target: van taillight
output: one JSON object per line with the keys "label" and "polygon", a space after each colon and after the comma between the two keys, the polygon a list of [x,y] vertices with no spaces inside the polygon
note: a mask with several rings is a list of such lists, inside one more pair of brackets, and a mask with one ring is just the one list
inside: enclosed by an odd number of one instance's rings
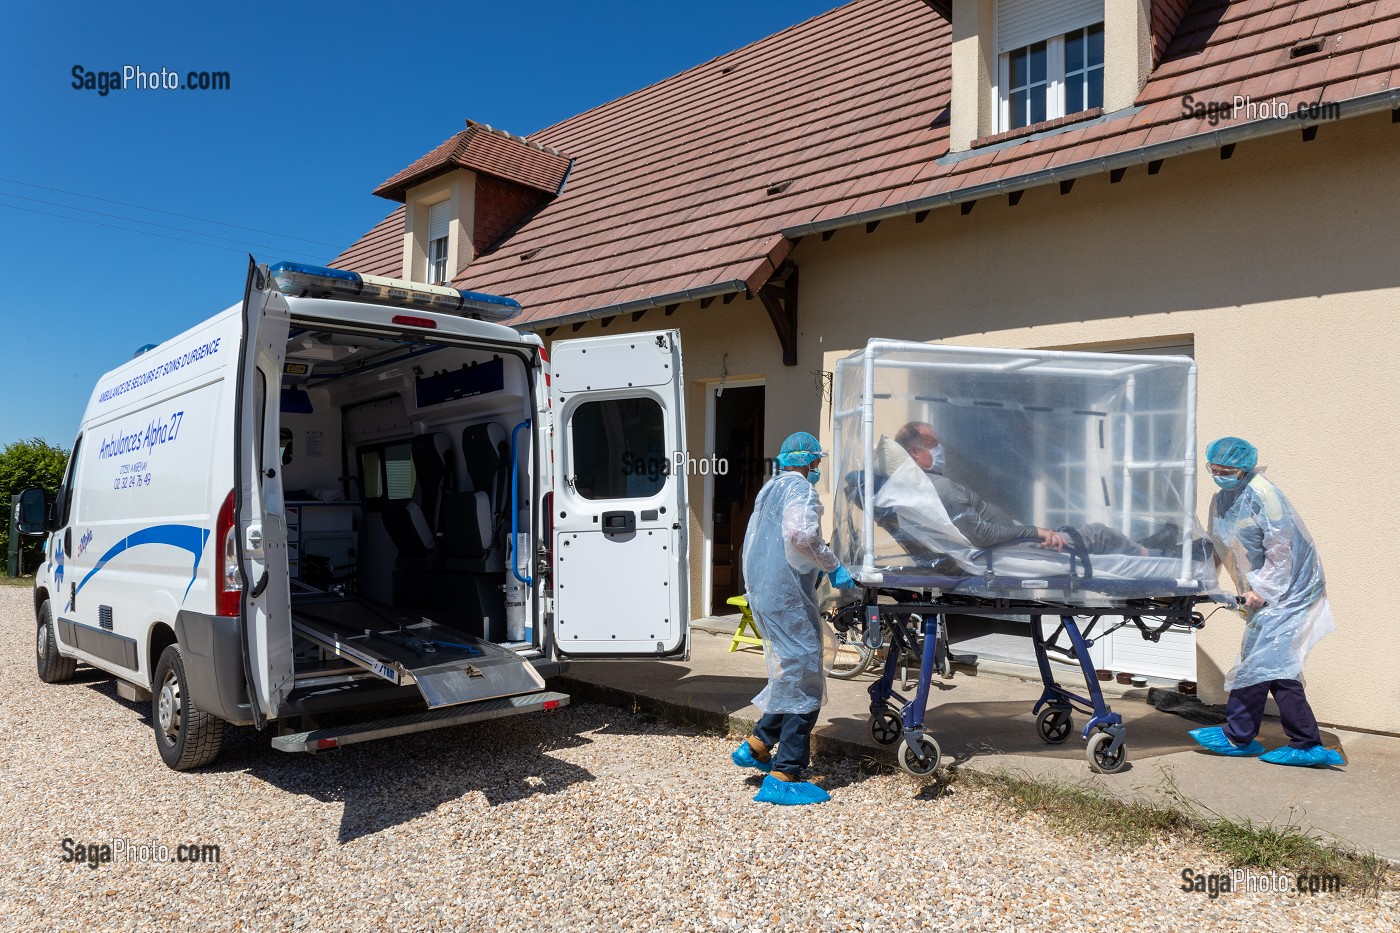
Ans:
{"label": "van taillight", "polygon": [[241,610],[242,576],[239,561],[236,535],[237,529],[235,510],[235,492],[231,490],[220,509],[216,523],[215,547],[218,559],[216,589],[216,614],[220,616],[238,616]]}

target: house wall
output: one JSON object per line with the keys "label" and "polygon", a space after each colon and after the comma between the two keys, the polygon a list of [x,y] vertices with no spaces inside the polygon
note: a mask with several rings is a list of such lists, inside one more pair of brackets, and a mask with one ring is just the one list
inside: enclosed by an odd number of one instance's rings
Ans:
{"label": "house wall", "polygon": [[[1213,152],[1170,160],[1156,177],[1135,168],[1116,186],[1105,176],[1081,179],[1066,197],[1055,186],[1028,192],[1014,209],[1003,199],[980,202],[968,216],[942,209],[917,225],[912,218],[888,221],[868,236],[862,227],[843,230],[828,242],[808,237],[793,255],[802,270],[800,369],[834,370],[835,361],[873,336],[985,346],[1045,348],[1125,343],[1189,334],[1199,367],[1198,443],[1235,433],[1255,442],[1268,473],[1297,507],[1318,544],[1339,629],[1314,650],[1306,669],[1309,693],[1320,721],[1343,726],[1400,733],[1400,653],[1384,581],[1400,550],[1383,517],[1400,513],[1400,490],[1395,482],[1400,440],[1393,428],[1400,413],[1400,334],[1395,315],[1400,293],[1393,206],[1400,202],[1400,130],[1384,115],[1324,127],[1311,144],[1293,133],[1241,145],[1227,162]],[[1223,700],[1222,673],[1233,664],[1244,625],[1233,612],[1217,611],[1198,638],[1198,680],[1205,700]],[[1207,482],[1197,505],[1203,520],[1213,487]],[[823,443],[830,441],[829,408],[821,414]]]}
{"label": "house wall", "polygon": [[[1003,199],[982,201],[966,216],[949,209],[931,212],[922,225],[911,217],[840,230],[830,241],[808,236],[792,254],[801,269],[798,366],[785,368],[769,318],[757,300],[682,306],[672,317],[653,310],[635,324],[622,315],[606,331],[593,322],[576,332],[564,327],[551,339],[670,327],[682,329],[690,450],[703,452],[705,389],[727,368],[730,379],[763,378],[766,386],[765,456],[793,430],[809,430],[831,444],[831,408],[819,376],[872,337],[1025,348],[1102,347],[1189,336],[1199,365],[1198,444],[1228,433],[1255,441],[1268,474],[1289,496],[1318,542],[1339,630],[1316,647],[1306,667],[1309,693],[1321,722],[1400,734],[1400,655],[1385,594],[1386,572],[1400,557],[1396,536],[1375,518],[1400,513],[1395,463],[1400,462],[1400,362],[1394,310],[1400,301],[1392,206],[1400,202],[1400,131],[1384,115],[1324,126],[1315,141],[1304,144],[1296,132],[1240,145],[1228,162],[1213,152],[1172,159],[1156,177],[1137,167],[1115,186],[1106,175],[1082,179],[1063,197],[1055,186],[1029,191],[1014,209]],[[1207,702],[1223,701],[1222,673],[1232,665],[1244,627],[1236,614],[1221,609],[1198,636],[1198,682]],[[701,613],[703,483],[691,481],[692,616]],[[1197,505],[1203,520],[1212,488],[1208,483]]]}

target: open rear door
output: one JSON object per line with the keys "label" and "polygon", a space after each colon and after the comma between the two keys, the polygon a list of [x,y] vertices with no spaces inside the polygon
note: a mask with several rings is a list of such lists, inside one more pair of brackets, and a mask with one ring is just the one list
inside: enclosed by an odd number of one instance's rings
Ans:
{"label": "open rear door", "polygon": [[679,333],[673,330],[562,341],[553,344],[551,389],[555,426],[552,443],[556,475],[553,508],[554,537],[555,637],[560,654],[571,657],[683,657],[688,655],[689,608],[688,525],[685,475],[674,475],[673,453],[684,449],[683,387]]}
{"label": "open rear door", "polygon": [[240,349],[235,449],[238,538],[244,583],[243,630],[251,703],[258,726],[275,715],[294,682],[286,523],[281,472],[279,437],[282,368],[289,328],[289,308],[264,270],[250,263],[243,305],[243,339]]}

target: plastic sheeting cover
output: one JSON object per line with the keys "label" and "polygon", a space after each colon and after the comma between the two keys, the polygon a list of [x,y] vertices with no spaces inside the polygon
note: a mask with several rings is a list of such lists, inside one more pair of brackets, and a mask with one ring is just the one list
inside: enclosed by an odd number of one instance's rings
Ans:
{"label": "plastic sheeting cover", "polygon": [[820,707],[825,700],[826,670],[834,657],[834,634],[820,619],[815,598],[817,573],[834,571],[840,564],[821,536],[821,520],[824,509],[811,483],[798,472],[780,472],[760,489],[743,543],[742,560],[748,603],[758,619],[769,675],[768,685],[752,702],[765,713],[807,713]]}
{"label": "plastic sheeting cover", "polygon": [[1211,502],[1210,533],[1222,562],[1236,582],[1240,594],[1252,590],[1265,600],[1267,605],[1246,615],[1246,628],[1238,661],[1224,678],[1227,691],[1277,679],[1300,679],[1307,655],[1320,639],[1335,630],[1335,623],[1326,594],[1324,573],[1311,535],[1282,492],[1265,477],[1255,473],[1241,489],[1219,491]]}
{"label": "plastic sheeting cover", "polygon": [[[1190,358],[969,348],[874,340],[864,349],[838,362],[835,380],[835,425],[831,477],[835,496],[835,553],[859,577],[901,585],[922,584],[977,596],[1155,598],[1218,591],[1213,564],[1197,540],[1205,536],[1195,523],[1195,495],[1200,466],[1195,443],[1195,364]],[[943,472],[926,473],[893,438],[910,421],[931,424],[943,451]],[[1040,546],[1040,529],[1069,529],[1073,547],[1062,552]]]}

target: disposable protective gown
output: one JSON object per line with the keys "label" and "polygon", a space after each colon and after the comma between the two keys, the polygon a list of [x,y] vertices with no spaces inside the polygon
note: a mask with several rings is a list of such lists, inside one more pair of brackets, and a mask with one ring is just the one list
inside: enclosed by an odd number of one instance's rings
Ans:
{"label": "disposable protective gown", "polygon": [[1209,532],[1217,554],[1235,581],[1240,594],[1252,590],[1266,601],[1266,606],[1246,614],[1246,629],[1238,661],[1225,677],[1226,690],[1233,690],[1276,679],[1300,679],[1307,655],[1319,640],[1336,629],[1326,594],[1323,570],[1312,538],[1282,492],[1265,477],[1255,472],[1239,489],[1219,491],[1212,501]]}
{"label": "disposable protective gown", "polygon": [[840,564],[821,536],[822,505],[812,485],[798,472],[783,472],[767,482],[759,493],[744,541],[742,556],[748,603],[757,617],[763,641],[769,676],[768,686],[752,701],[764,713],[807,713],[819,708],[825,699],[825,667],[835,643],[820,619],[814,593],[818,572],[833,572]]}

